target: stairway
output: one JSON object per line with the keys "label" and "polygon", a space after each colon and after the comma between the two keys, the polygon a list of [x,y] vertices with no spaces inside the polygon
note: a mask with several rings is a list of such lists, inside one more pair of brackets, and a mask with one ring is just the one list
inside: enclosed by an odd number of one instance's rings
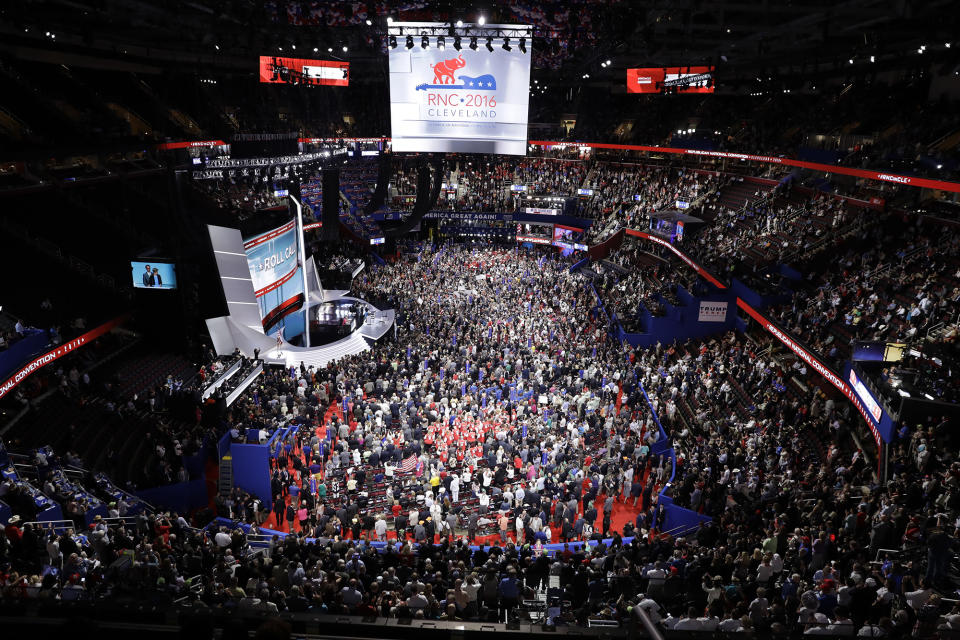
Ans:
{"label": "stairway", "polygon": [[330,362],[344,357],[358,354],[370,349],[369,345],[360,333],[355,331],[348,337],[325,346],[306,349],[288,347],[284,352],[288,366],[299,366],[301,362],[308,367],[312,365],[318,369],[325,367]]}
{"label": "stairway", "polygon": [[218,482],[218,495],[225,497],[229,494],[232,489],[232,482],[233,478],[232,469],[232,456],[229,453],[220,460]]}

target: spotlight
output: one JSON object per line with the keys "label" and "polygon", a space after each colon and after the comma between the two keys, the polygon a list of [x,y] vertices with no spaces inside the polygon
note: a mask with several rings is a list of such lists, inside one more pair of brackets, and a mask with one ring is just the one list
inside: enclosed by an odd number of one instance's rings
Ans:
{"label": "spotlight", "polygon": [[[396,37],[391,35],[388,40],[390,49],[394,49],[398,46],[397,43]],[[313,50],[316,51],[316,49]]]}
{"label": "spotlight", "polygon": [[488,37],[486,43],[486,47],[489,52],[493,52],[494,51],[493,44],[493,39],[492,37]]}
{"label": "spotlight", "polygon": [[463,21],[461,20],[457,20],[456,23],[456,27],[458,28],[462,28],[463,26]]}
{"label": "spotlight", "polygon": [[609,60],[606,60],[606,66],[610,66],[612,64],[611,60],[607,59]]}
{"label": "spotlight", "polygon": [[369,19],[368,18],[365,22],[366,25],[368,26],[372,26],[372,21]]}
{"label": "spotlight", "polygon": [[342,50],[345,54],[346,53],[348,52],[348,46],[344,45],[342,48]]}
{"label": "spotlight", "polygon": [[870,62],[873,63],[875,62],[875,57],[876,56],[872,55],[870,57]]}
{"label": "spotlight", "polygon": [[521,38],[519,44],[519,48],[522,53],[526,53],[527,52],[526,47],[526,40],[525,38]]}
{"label": "spotlight", "polygon": [[508,52],[512,51],[512,47],[510,45],[510,39],[508,38],[504,38],[504,43],[503,41],[502,49]]}
{"label": "spotlight", "polygon": [[406,49],[412,49],[414,46],[414,44],[412,36],[408,35],[406,39]]}
{"label": "spotlight", "polygon": [[460,36],[455,36],[454,38],[454,42],[453,46],[456,51],[460,51],[462,49],[461,38]]}
{"label": "spotlight", "polygon": [[445,38],[442,36],[440,36],[437,41],[437,45],[439,50],[445,50]]}
{"label": "spotlight", "polygon": [[424,49],[428,49],[430,45],[429,46],[429,41],[428,36],[424,35],[421,40],[421,48]]}
{"label": "spotlight", "polygon": [[318,47],[314,47],[313,50],[314,53],[317,53],[318,51]]}
{"label": "spotlight", "polygon": [[388,24],[392,24],[393,22],[393,18],[391,17],[387,17],[387,22]]}
{"label": "spotlight", "polygon": [[478,20],[478,24],[482,27],[485,23],[485,16],[481,15]]}
{"label": "spotlight", "polygon": [[478,42],[476,37],[472,37],[470,43],[469,48],[474,51],[476,51],[478,47]]}

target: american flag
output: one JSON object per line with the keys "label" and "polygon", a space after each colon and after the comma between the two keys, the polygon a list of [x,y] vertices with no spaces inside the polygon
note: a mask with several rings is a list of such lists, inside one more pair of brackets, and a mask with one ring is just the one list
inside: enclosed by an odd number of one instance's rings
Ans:
{"label": "american flag", "polygon": [[399,470],[400,472],[405,473],[412,472],[416,468],[418,461],[417,457],[414,455],[410,455],[410,456],[402,460]]}

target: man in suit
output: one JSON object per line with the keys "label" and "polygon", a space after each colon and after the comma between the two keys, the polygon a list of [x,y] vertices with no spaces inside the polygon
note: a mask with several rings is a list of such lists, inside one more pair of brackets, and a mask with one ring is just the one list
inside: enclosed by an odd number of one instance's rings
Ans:
{"label": "man in suit", "polygon": [[145,271],[142,275],[142,281],[143,285],[147,287],[152,287],[154,284],[153,275],[150,265],[145,265]]}

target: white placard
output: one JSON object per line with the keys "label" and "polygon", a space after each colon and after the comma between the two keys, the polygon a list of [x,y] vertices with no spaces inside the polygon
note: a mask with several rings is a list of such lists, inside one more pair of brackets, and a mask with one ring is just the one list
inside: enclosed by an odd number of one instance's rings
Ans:
{"label": "white placard", "polygon": [[[492,52],[486,49],[486,38],[479,38],[480,44],[476,51],[468,48],[469,36],[462,37],[462,48],[459,52],[451,46],[452,38],[448,36],[445,49],[438,49],[436,37],[429,37],[430,48],[421,49],[421,37],[414,37],[415,47],[407,50],[404,37],[398,37],[399,45],[389,50],[392,147],[394,152],[462,152],[525,155],[527,148],[527,128],[532,38],[527,39],[525,52],[521,51],[515,38],[510,51],[503,50],[503,38],[494,39]],[[394,23],[393,27],[410,25],[413,23]]]}
{"label": "white placard", "polygon": [[727,302],[714,302],[700,301],[698,320],[701,322],[725,322],[727,314]]}

